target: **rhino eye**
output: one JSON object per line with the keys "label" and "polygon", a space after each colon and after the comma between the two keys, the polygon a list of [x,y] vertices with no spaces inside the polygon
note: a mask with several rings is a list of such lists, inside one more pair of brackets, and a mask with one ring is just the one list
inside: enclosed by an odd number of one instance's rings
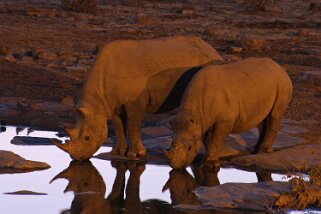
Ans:
{"label": "rhino eye", "polygon": [[90,137],[89,136],[85,136],[85,140],[88,141],[89,141]]}
{"label": "rhino eye", "polygon": [[191,150],[191,146],[189,146],[188,149],[189,152]]}

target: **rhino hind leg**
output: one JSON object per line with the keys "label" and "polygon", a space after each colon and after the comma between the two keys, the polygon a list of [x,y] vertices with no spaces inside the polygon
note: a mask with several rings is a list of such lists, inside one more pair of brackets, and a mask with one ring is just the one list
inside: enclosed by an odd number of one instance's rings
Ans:
{"label": "rhino hind leg", "polygon": [[215,168],[219,168],[220,165],[219,160],[220,153],[224,145],[224,142],[228,135],[232,131],[233,127],[233,123],[231,122],[219,122],[215,124],[214,124],[210,131],[208,135],[205,143],[207,154],[205,161],[205,165],[209,166],[210,168],[214,167]]}
{"label": "rhino hind leg", "polygon": [[112,120],[114,125],[116,137],[117,137],[117,145],[112,149],[111,154],[116,155],[125,155],[127,151],[128,147],[126,139],[126,131],[127,127],[126,120],[126,113],[123,108],[121,109],[113,115]]}
{"label": "rhino hind leg", "polygon": [[[266,120],[265,124],[266,128],[263,128],[266,130],[263,130],[262,134],[262,138],[261,143],[259,140],[256,146],[255,153],[264,153],[271,152],[273,151],[272,146],[277,136],[280,126],[281,121],[281,117],[277,116],[277,117],[274,116],[270,113],[265,120]],[[260,137],[261,139],[261,135],[260,133]]]}

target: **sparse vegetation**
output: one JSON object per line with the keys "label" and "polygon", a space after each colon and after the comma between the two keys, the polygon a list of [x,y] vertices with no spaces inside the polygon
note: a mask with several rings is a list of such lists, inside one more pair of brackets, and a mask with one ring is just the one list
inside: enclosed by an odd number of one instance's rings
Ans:
{"label": "sparse vegetation", "polygon": [[292,208],[300,210],[310,207],[321,207],[321,164],[320,166],[315,167],[308,171],[309,180],[305,179],[302,174],[291,179],[289,182],[293,187],[292,192],[290,193],[284,194],[279,197],[275,204],[275,206],[281,209]]}

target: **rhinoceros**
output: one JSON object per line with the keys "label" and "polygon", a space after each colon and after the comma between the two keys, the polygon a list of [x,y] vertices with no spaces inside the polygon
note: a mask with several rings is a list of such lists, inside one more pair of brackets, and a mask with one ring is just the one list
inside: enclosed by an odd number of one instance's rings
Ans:
{"label": "rhinoceros", "polygon": [[260,153],[271,152],[273,143],[277,135],[280,125],[280,121],[284,114],[291,99],[293,90],[291,80],[285,71],[275,62],[271,59],[267,58],[249,58],[239,62],[223,65],[210,65],[205,67],[195,75],[185,92],[179,111],[172,124],[174,133],[171,151],[164,151],[170,161],[170,165],[174,168],[186,167],[192,162],[201,146],[204,145],[206,150],[205,165],[215,168],[219,166],[219,153],[224,144],[224,139],[231,133],[243,132],[255,127],[259,128],[259,138],[255,148],[255,153]]}
{"label": "rhinoceros", "polygon": [[[164,71],[176,68],[192,67],[208,63],[219,58],[219,56],[215,49],[198,37],[192,36],[176,36],[158,39],[144,40],[122,40],[114,41],[108,44],[99,52],[91,70],[88,74],[82,93],[80,100],[77,104],[77,108],[80,116],[77,120],[77,124],[75,128],[66,130],[69,134],[71,139],[67,142],[62,144],[52,141],[61,149],[69,153],[72,159],[79,160],[89,159],[100,147],[103,143],[108,133],[108,129],[106,121],[112,119],[118,129],[122,128],[122,123],[120,119],[120,112],[125,104],[127,109],[132,104],[136,102],[138,98],[144,90],[150,77]],[[134,154],[144,155],[145,149],[142,145],[139,137],[136,133],[136,139],[132,136],[130,140],[134,142],[130,154]],[[131,128],[128,133],[139,131],[135,128]],[[115,133],[120,133],[124,130],[119,130]],[[119,152],[124,152],[120,148]]]}

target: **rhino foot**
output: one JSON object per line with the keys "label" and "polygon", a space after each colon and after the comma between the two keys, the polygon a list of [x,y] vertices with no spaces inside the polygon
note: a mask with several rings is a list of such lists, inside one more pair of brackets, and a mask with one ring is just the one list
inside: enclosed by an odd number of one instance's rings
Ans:
{"label": "rhino foot", "polygon": [[120,148],[116,146],[117,147],[113,147],[110,153],[110,154],[115,155],[120,155],[124,156],[126,154],[126,150],[128,149],[120,149]]}
{"label": "rhino foot", "polygon": [[130,149],[127,153],[127,157],[131,159],[134,159],[138,157],[146,156],[146,149],[144,148],[142,149],[138,149],[140,150],[134,149]]}

